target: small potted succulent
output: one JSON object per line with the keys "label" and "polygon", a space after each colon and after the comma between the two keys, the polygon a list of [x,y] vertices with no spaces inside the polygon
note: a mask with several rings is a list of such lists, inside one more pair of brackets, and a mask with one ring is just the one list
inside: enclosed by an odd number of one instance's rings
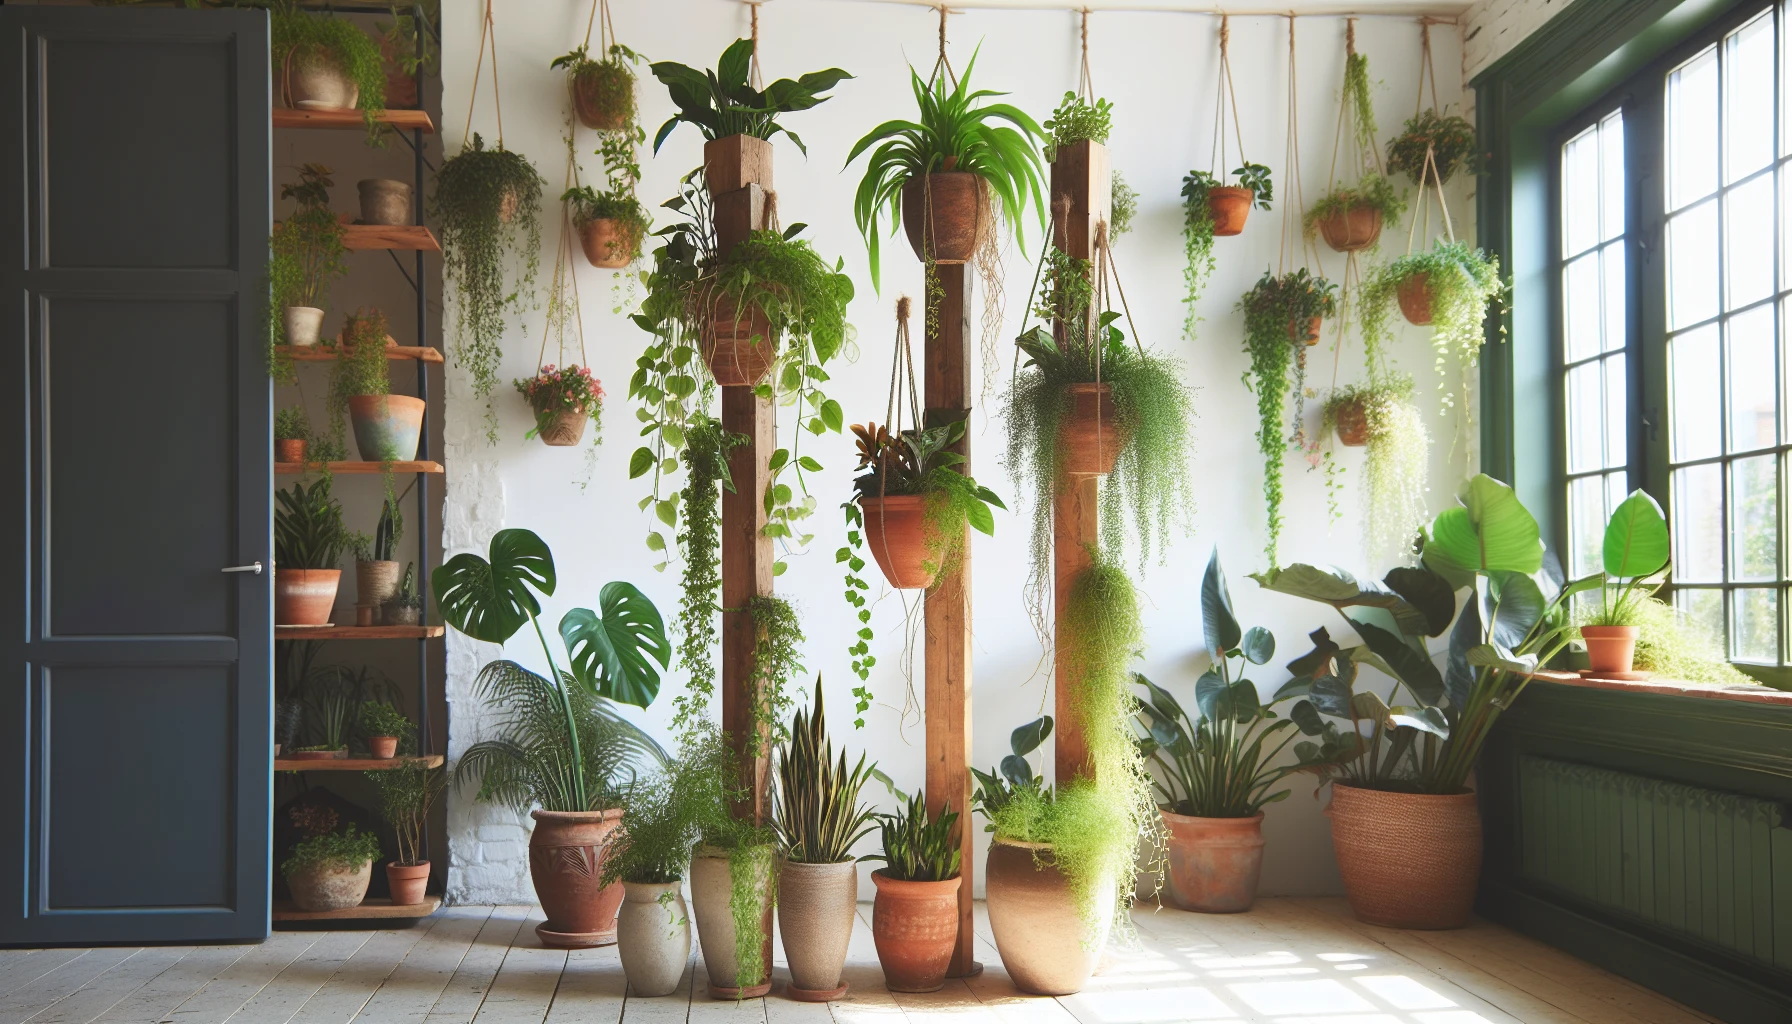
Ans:
{"label": "small potted succulent", "polygon": [[280,409],[276,412],[274,422],[274,455],[276,463],[301,464],[306,461],[306,452],[311,432],[308,416],[303,408],[295,406]]}
{"label": "small potted succulent", "polygon": [[609,47],[607,56],[599,60],[591,59],[585,44],[551,61],[550,68],[567,72],[569,91],[577,119],[587,128],[604,131],[624,130],[633,124],[636,112],[635,75],[631,65],[639,62],[640,56],[626,46],[616,44]]}
{"label": "small potted succulent", "polygon": [[[424,836],[431,807],[446,787],[448,774],[441,768],[431,768],[425,759],[408,759],[394,767],[365,773],[381,794],[381,814],[393,830],[397,846],[397,858],[385,865],[391,902],[399,906],[417,905],[425,902],[430,873],[430,862],[422,856]],[[367,708],[376,705],[363,705],[364,721]]]}
{"label": "small potted succulent", "polygon": [[[322,305],[331,280],[346,275],[348,270],[341,223],[329,206],[329,189],[334,186],[329,166],[309,162],[299,169],[300,181],[282,185],[281,198],[295,200],[296,208],[286,219],[275,224],[269,240],[268,273],[271,311],[278,310],[279,323],[269,325],[268,335],[270,346],[283,336],[289,344],[303,348],[319,343],[324,314]],[[290,378],[290,365],[273,360],[269,369],[280,379]]]}
{"label": "small potted succulent", "polygon": [[389,626],[417,626],[421,619],[422,599],[415,582],[414,564],[407,561],[396,592],[382,605],[381,622]]}
{"label": "small potted succulent", "polygon": [[403,535],[403,518],[396,501],[382,502],[382,510],[372,537],[357,532],[349,538],[356,555],[356,581],[358,618],[368,619],[356,624],[367,626],[378,625],[381,608],[397,593],[401,567],[393,556]]}
{"label": "small potted succulent", "polygon": [[570,365],[558,369],[552,364],[546,364],[534,377],[514,380],[513,384],[529,404],[535,418],[535,427],[526,434],[526,438],[540,437],[544,444],[552,446],[573,446],[581,441],[587,421],[601,429],[603,387],[586,366]]}
{"label": "small potted succulent", "polygon": [[938,816],[929,817],[920,794],[915,795],[895,814],[879,816],[885,866],[871,874],[876,890],[872,923],[873,939],[889,991],[924,994],[942,989],[958,936],[961,851],[956,833],[959,816],[947,803]]}
{"label": "small potted succulent", "polygon": [[1580,616],[1579,632],[1586,649],[1589,665],[1586,675],[1621,679],[1633,675],[1635,653],[1644,613],[1640,609],[1659,584],[1658,578],[1668,568],[1671,549],[1670,535],[1660,505],[1648,493],[1637,489],[1618,505],[1607,524],[1602,543],[1602,571],[1599,601]]}
{"label": "small potted succulent", "polygon": [[372,863],[382,852],[376,835],[359,832],[351,822],[342,833],[327,833],[309,838],[299,843],[280,866],[295,903],[301,910],[314,912],[344,910],[360,905],[365,898],[371,878]]}
{"label": "small potted succulent", "polygon": [[413,728],[411,721],[390,703],[381,701],[368,701],[361,705],[358,715],[358,725],[372,758],[376,760],[389,760],[397,756],[400,743],[411,735]]}
{"label": "small potted succulent", "polygon": [[849,523],[863,526],[863,538],[891,586],[899,589],[928,588],[962,556],[966,525],[993,536],[994,520],[990,506],[1006,509],[999,496],[955,468],[966,460],[950,449],[964,437],[965,422],[957,421],[935,428],[903,430],[898,438],[876,423],[852,426],[860,458],[857,469],[864,472],[854,480],[858,508],[848,510]]}
{"label": "small potted succulent", "polygon": [[349,540],[343,526],[341,505],[331,495],[331,478],[326,475],[307,485],[301,481],[288,490],[276,491],[277,507],[274,526],[275,544],[275,623],[281,625],[328,625],[342,574],[337,564]]}
{"label": "small potted succulent", "polygon": [[380,46],[349,19],[332,13],[312,13],[290,3],[270,5],[271,65],[280,72],[282,97],[288,107],[306,110],[343,110],[359,107],[370,143],[377,145],[381,139],[380,115],[383,111],[386,76]]}

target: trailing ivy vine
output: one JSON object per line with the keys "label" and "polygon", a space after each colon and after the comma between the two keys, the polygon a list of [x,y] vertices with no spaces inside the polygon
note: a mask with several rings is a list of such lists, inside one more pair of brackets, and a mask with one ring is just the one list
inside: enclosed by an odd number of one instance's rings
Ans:
{"label": "trailing ivy vine", "polygon": [[684,513],[679,541],[684,557],[681,602],[678,623],[681,634],[680,661],[689,674],[688,692],[675,697],[675,729],[682,732],[701,718],[714,693],[715,672],[712,654],[717,642],[716,618],[720,613],[719,503],[722,490],[733,491],[728,468],[729,452],[747,442],[744,436],[727,432],[716,419],[703,414],[692,424],[682,456],[687,472],[682,498]]}

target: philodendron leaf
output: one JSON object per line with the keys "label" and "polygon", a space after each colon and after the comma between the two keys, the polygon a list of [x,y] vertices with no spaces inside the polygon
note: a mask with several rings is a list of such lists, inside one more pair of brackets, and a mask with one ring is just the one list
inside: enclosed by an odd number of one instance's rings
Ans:
{"label": "philodendron leaf", "polygon": [[1631,493],[1614,511],[1605,531],[1603,543],[1603,567],[1607,576],[1624,579],[1633,579],[1651,576],[1665,568],[1670,558],[1670,537],[1661,508],[1652,496],[1639,489]]}
{"label": "philodendron leaf", "polygon": [[472,638],[494,643],[504,643],[541,610],[532,590],[551,597],[557,582],[551,551],[539,536],[528,530],[514,528],[496,532],[489,543],[489,560],[472,553],[458,554],[431,572],[431,582],[436,602],[445,621]]}
{"label": "philodendron leaf", "polygon": [[1350,718],[1352,714],[1351,702],[1353,694],[1350,680],[1338,675],[1326,675],[1314,679],[1310,691],[1310,700],[1314,707],[1323,714],[1339,718]]}
{"label": "philodendron leaf", "polygon": [[1365,622],[1350,620],[1367,646],[1380,662],[1377,667],[1389,672],[1422,702],[1434,705],[1443,700],[1445,689],[1442,676],[1429,657],[1417,650],[1395,635]]}
{"label": "philodendron leaf", "polygon": [[1325,724],[1313,702],[1305,699],[1296,703],[1290,712],[1290,717],[1302,733],[1310,736],[1323,734]]}
{"label": "philodendron leaf", "polygon": [[1022,755],[1011,754],[1004,757],[1000,763],[1000,769],[1003,775],[1011,785],[1017,788],[1027,787],[1031,784],[1033,777],[1031,766]]}
{"label": "philodendron leaf", "polygon": [[1043,716],[1013,730],[1011,734],[1011,749],[1014,755],[1024,758],[1039,748],[1046,738],[1051,734],[1053,723],[1051,716]]}
{"label": "philodendron leaf", "polygon": [[1240,628],[1235,618],[1224,575],[1216,547],[1206,570],[1201,591],[1201,603],[1206,644],[1210,656],[1217,662],[1239,645],[1241,638]]}
{"label": "philodendron leaf", "polygon": [[1422,562],[1457,588],[1471,585],[1475,572],[1485,570],[1508,570],[1530,574],[1541,569],[1544,549],[1537,523],[1509,486],[1480,473],[1469,481],[1459,499],[1461,506],[1441,512],[1426,532]]}
{"label": "philodendron leaf", "polygon": [[1215,710],[1221,719],[1229,717],[1240,723],[1247,722],[1256,717],[1261,707],[1261,701],[1254,684],[1248,680],[1242,679],[1225,687],[1215,703]]}
{"label": "philodendron leaf", "polygon": [[1448,721],[1443,711],[1435,707],[1413,706],[1397,706],[1388,710],[1387,720],[1393,725],[1411,728],[1434,735],[1442,739],[1448,739],[1450,730]]}
{"label": "philodendron leaf", "polygon": [[[1348,571],[1338,567],[1297,563],[1251,576],[1265,589],[1328,604],[1341,611],[1351,607],[1371,607],[1385,610],[1394,620],[1398,629],[1409,635],[1431,634],[1433,613],[1416,606],[1398,590],[1370,581],[1360,581]],[[1449,604],[1453,612],[1453,595]]]}
{"label": "philodendron leaf", "polygon": [[1456,610],[1455,591],[1446,579],[1434,572],[1420,567],[1396,567],[1388,572],[1383,581],[1385,585],[1399,595],[1423,616],[1427,624],[1424,634],[1433,637],[1441,636],[1449,627]]}
{"label": "philodendron leaf", "polygon": [[1379,723],[1386,723],[1389,712],[1388,706],[1378,695],[1370,691],[1359,691],[1352,696],[1351,703],[1353,715],[1357,719]]}
{"label": "philodendron leaf", "polygon": [[1196,701],[1203,719],[1213,720],[1219,717],[1218,703],[1226,691],[1227,685],[1222,676],[1216,671],[1210,668],[1196,682]]}

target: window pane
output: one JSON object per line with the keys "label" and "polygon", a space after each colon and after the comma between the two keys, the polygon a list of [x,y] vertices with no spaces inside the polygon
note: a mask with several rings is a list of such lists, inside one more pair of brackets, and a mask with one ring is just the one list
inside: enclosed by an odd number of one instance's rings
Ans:
{"label": "window pane", "polygon": [[1677,470],[1673,473],[1673,494],[1670,522],[1674,529],[1673,565],[1677,581],[1714,583],[1723,581],[1722,475],[1720,466],[1712,464]]}
{"label": "window pane", "polygon": [[1604,527],[1607,519],[1605,481],[1600,476],[1578,478],[1570,484],[1569,504],[1570,526],[1570,578],[1579,578],[1600,571]]}
{"label": "window pane", "polygon": [[1601,469],[1606,467],[1604,436],[1606,418],[1604,412],[1602,365],[1596,361],[1569,370],[1567,383],[1569,462],[1570,473],[1578,473]]}
{"label": "window pane", "polygon": [[1732,451],[1749,451],[1773,445],[1778,434],[1773,310],[1771,306],[1762,306],[1731,319],[1726,327],[1729,343],[1726,365],[1728,380],[1728,407],[1730,418],[1730,446]]}
{"label": "window pane", "polygon": [[1668,224],[1669,270],[1668,316],[1670,329],[1677,329],[1714,317],[1718,311],[1718,261],[1717,202],[1713,199],[1675,216]]}
{"label": "window pane", "polygon": [[1777,510],[1778,506],[1777,455],[1766,455],[1733,461],[1731,467],[1731,567],[1731,580],[1763,581],[1777,579],[1778,556]]}
{"label": "window pane", "polygon": [[1771,14],[1764,14],[1730,36],[1726,42],[1725,140],[1728,160],[1726,181],[1734,181],[1766,166],[1772,158],[1774,114],[1774,54],[1773,21]]}
{"label": "window pane", "polygon": [[1681,589],[1675,591],[1675,602],[1682,615],[1685,627],[1701,636],[1716,650],[1724,650],[1723,592],[1719,590]]}
{"label": "window pane", "polygon": [[1733,660],[1772,664],[1778,663],[1778,630],[1777,595],[1775,591],[1765,588],[1738,590],[1732,594],[1732,611],[1733,623],[1731,656]]}
{"label": "window pane", "polygon": [[1669,341],[1671,422],[1674,460],[1682,462],[1719,455],[1722,449],[1719,380],[1718,331],[1714,324],[1673,338]]}
{"label": "window pane", "polygon": [[1670,208],[1677,209],[1714,191],[1718,182],[1718,73],[1716,51],[1714,46],[1669,74],[1667,95]]}
{"label": "window pane", "polygon": [[1601,259],[1604,277],[1603,288],[1604,312],[1604,346],[1606,351],[1615,351],[1625,347],[1627,340],[1627,301],[1625,248],[1621,243],[1607,246],[1602,250]]}
{"label": "window pane", "polygon": [[1568,358],[1571,362],[1591,357],[1601,351],[1601,305],[1600,255],[1595,251],[1570,262],[1564,272],[1564,300]]}
{"label": "window pane", "polygon": [[1610,241],[1626,231],[1625,215],[1624,137],[1622,115],[1620,110],[1605,117],[1598,128],[1601,151],[1601,194],[1603,202],[1603,224],[1602,239]]}
{"label": "window pane", "polygon": [[1596,127],[1589,129],[1565,145],[1563,155],[1562,192],[1564,255],[1572,255],[1590,248],[1598,241],[1599,193],[1599,166],[1598,133]]}
{"label": "window pane", "polygon": [[1621,353],[1603,359],[1605,414],[1604,428],[1605,450],[1604,468],[1623,466],[1627,463],[1627,417],[1628,413],[1626,363],[1625,356]]}
{"label": "window pane", "polygon": [[1724,198],[1726,225],[1728,308],[1733,309],[1769,297],[1774,287],[1774,223],[1772,215],[1774,199],[1772,176],[1762,176],[1729,192]]}

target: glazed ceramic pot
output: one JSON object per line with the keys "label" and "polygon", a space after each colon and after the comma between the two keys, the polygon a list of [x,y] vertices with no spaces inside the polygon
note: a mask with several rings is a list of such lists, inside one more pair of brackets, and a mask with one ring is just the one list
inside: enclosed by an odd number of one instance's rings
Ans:
{"label": "glazed ceramic pot", "polygon": [[535,929],[545,946],[562,949],[585,948],[616,942],[616,915],[624,894],[620,883],[600,886],[600,876],[610,837],[621,822],[621,808],[601,811],[575,812],[531,811],[535,824],[529,848],[531,878],[547,920]]}
{"label": "glazed ceramic pot", "polygon": [[275,567],[275,622],[279,625],[327,625],[330,621],[340,581],[341,570],[295,569]]}
{"label": "glazed ceramic pot", "polygon": [[1255,192],[1250,189],[1233,186],[1216,186],[1209,189],[1207,200],[1209,213],[1213,226],[1213,234],[1217,237],[1236,236],[1242,232],[1255,199]]}
{"label": "glazed ceramic pot", "polygon": [[902,190],[902,218],[907,236],[917,257],[925,261],[924,246],[930,233],[936,263],[944,265],[964,264],[973,259],[989,230],[988,182],[979,175],[968,172],[945,171],[908,179]]}
{"label": "glazed ceramic pot", "polygon": [[857,893],[857,862],[851,859],[842,862],[817,864],[786,861],[780,865],[777,909],[779,930],[791,979],[784,994],[799,1001],[824,1002],[844,996],[847,986],[841,979],[856,913]]}
{"label": "glazed ceramic pot", "polygon": [[357,449],[363,461],[376,462],[389,458],[395,461],[407,461],[415,459],[420,439],[426,404],[422,399],[403,395],[362,395],[349,397],[349,413]]}
{"label": "glazed ceramic pot", "polygon": [[681,892],[681,882],[661,883],[637,883],[624,881],[625,894],[617,918],[617,946],[631,996],[667,996],[678,989],[688,963],[691,945],[689,913]]}
{"label": "glazed ceramic pot", "polygon": [[595,267],[602,269],[619,269],[629,266],[639,251],[640,231],[632,224],[613,218],[594,218],[577,225],[582,250],[588,261]]}
{"label": "glazed ceramic pot", "polygon": [[585,408],[581,405],[572,410],[559,410],[546,413],[534,409],[538,434],[543,443],[549,446],[574,446],[580,443],[587,423],[590,418]]}
{"label": "glazed ceramic pot", "polygon": [[356,868],[346,868],[338,865],[318,866],[299,871],[287,876],[287,881],[294,903],[303,911],[334,911],[347,909],[360,905],[365,898],[371,879],[372,861],[362,861]]}
{"label": "glazed ceramic pot", "polygon": [[1377,243],[1382,227],[1382,215],[1380,209],[1359,203],[1325,217],[1318,222],[1319,231],[1329,246],[1339,252],[1361,251]]}
{"label": "glazed ceramic pot", "polygon": [[401,564],[397,561],[385,560],[364,561],[356,560],[356,575],[357,605],[378,607],[397,594],[402,572]]}
{"label": "glazed ceramic pot", "polygon": [[722,386],[753,386],[764,378],[771,368],[776,353],[777,343],[768,319],[758,306],[750,303],[743,314],[733,296],[717,293],[709,300],[709,315],[703,332],[701,350],[704,360],[718,384]]}
{"label": "glazed ceramic pot", "polygon": [[321,329],[325,314],[322,308],[303,306],[286,306],[283,311],[284,326],[288,343],[297,347],[309,347],[317,344],[321,336]]}
{"label": "glazed ceramic pot", "polygon": [[1582,638],[1587,650],[1590,674],[1612,673],[1627,676],[1633,672],[1635,647],[1641,630],[1635,626],[1595,626],[1589,625],[1580,627]]}
{"label": "glazed ceramic pot", "polygon": [[386,868],[392,903],[397,906],[419,905],[425,901],[431,866],[427,860],[417,865],[402,865],[397,862],[387,863]]}
{"label": "glazed ceramic pot", "polygon": [[359,100],[359,87],[350,79],[331,54],[319,49],[302,58],[296,49],[284,65],[282,79],[288,107],[307,110],[344,110],[354,108]]}
{"label": "glazed ceramic pot", "polygon": [[412,200],[413,188],[410,183],[387,179],[364,179],[357,182],[362,223],[373,225],[406,226],[412,223],[413,204]]}
{"label": "glazed ceramic pot", "polygon": [[1071,476],[1107,475],[1113,471],[1119,452],[1126,440],[1117,421],[1110,383],[1076,383],[1067,386],[1069,406],[1062,416],[1059,429],[1060,463],[1062,472]]}
{"label": "glazed ceramic pot", "polygon": [[1420,272],[1401,280],[1396,287],[1397,298],[1404,317],[1412,324],[1422,326],[1431,324],[1433,319],[1432,307],[1433,297],[1429,284],[1430,272]]}
{"label": "glazed ceramic pot", "polygon": [[770,856],[762,859],[753,881],[761,908],[763,969],[759,978],[742,979],[736,951],[736,933],[731,905],[732,884],[729,859],[726,853],[703,847],[692,858],[690,878],[692,904],[711,997],[719,999],[747,999],[764,995],[770,990],[771,930]]}
{"label": "glazed ceramic pot", "polygon": [[278,439],[274,441],[275,461],[282,463],[302,463],[306,461],[307,439]]}
{"label": "glazed ceramic pot", "polygon": [[865,541],[891,587],[898,589],[922,589],[932,585],[934,573],[928,562],[938,560],[929,557],[924,513],[925,497],[918,495],[892,495],[884,497],[860,497],[859,502],[864,519]]}
{"label": "glazed ceramic pot", "polygon": [[371,758],[377,760],[389,760],[395,758],[397,754],[398,737],[390,736],[372,736],[367,738]]}
{"label": "glazed ceramic pot", "polygon": [[1261,873],[1264,841],[1261,830],[1263,812],[1248,818],[1207,818],[1181,815],[1164,810],[1160,811],[1168,832],[1167,894],[1170,903],[1180,909],[1209,913],[1236,913],[1248,910],[1253,903]]}
{"label": "glazed ceramic pot", "polygon": [[956,877],[942,881],[905,881],[890,877],[882,868],[871,875],[876,888],[872,928],[877,954],[890,991],[922,994],[942,989],[958,935],[958,892],[963,879]]}
{"label": "glazed ceramic pot", "polygon": [[1100,926],[1092,927],[1074,898],[1068,881],[1054,865],[1049,845],[1017,842],[998,837],[990,847],[986,865],[986,888],[988,913],[997,948],[1009,976],[1020,990],[1037,995],[1068,995],[1081,990],[1093,972],[1107,939],[1116,895],[1114,879],[1102,880],[1092,898]]}
{"label": "glazed ceramic pot", "polygon": [[1482,827],[1474,792],[1446,795],[1386,792],[1333,783],[1332,800],[1325,813],[1330,817],[1334,850],[1350,906],[1357,918],[1365,923],[1396,928],[1427,929],[1461,928],[1468,922],[1478,882],[1482,853]]}

